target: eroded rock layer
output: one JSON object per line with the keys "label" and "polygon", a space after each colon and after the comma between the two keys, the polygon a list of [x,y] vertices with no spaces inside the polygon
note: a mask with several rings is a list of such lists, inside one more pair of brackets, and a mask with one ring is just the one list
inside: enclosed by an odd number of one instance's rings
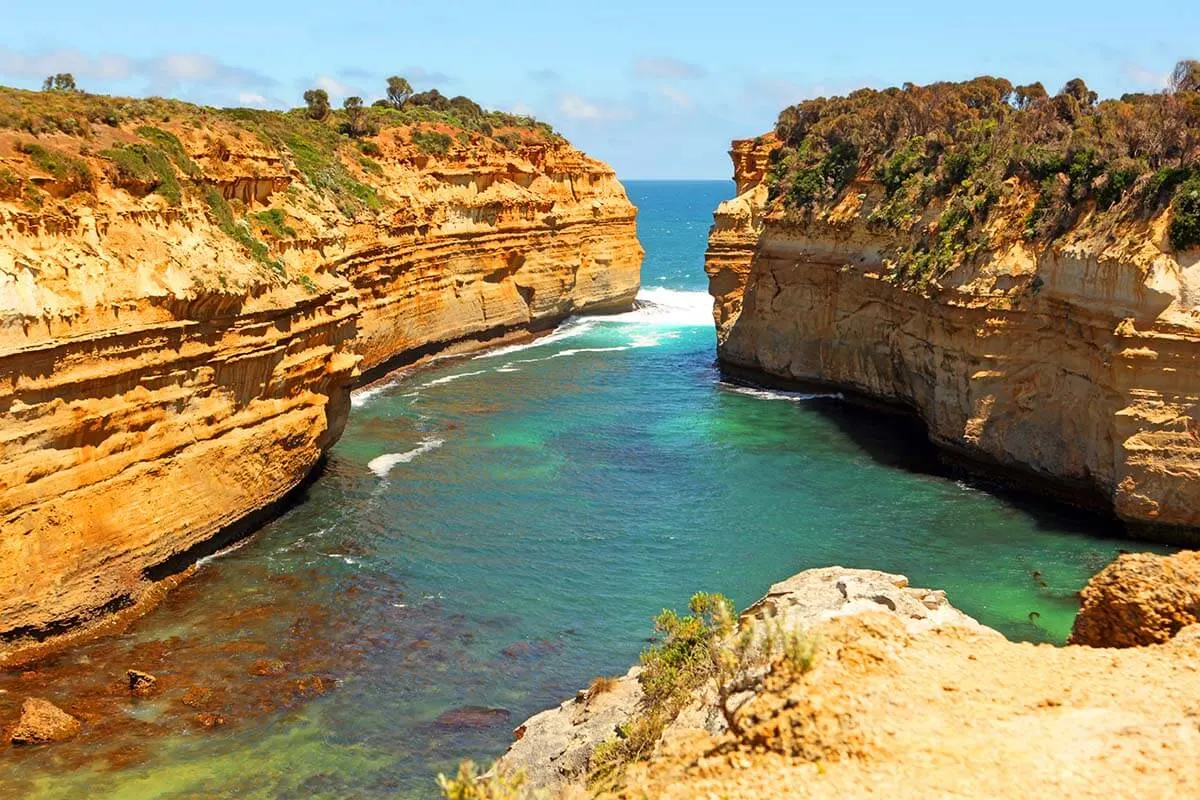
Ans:
{"label": "eroded rock layer", "polygon": [[832,385],[913,410],[923,418],[934,441],[1029,487],[1081,504],[1111,509],[1136,532],[1173,541],[1195,541],[1200,519],[1200,444],[1197,403],[1200,381],[1200,313],[1195,254],[1175,254],[1166,246],[1164,217],[1113,229],[1084,219],[1051,246],[1034,248],[1019,234],[1034,198],[1014,183],[990,233],[993,249],[922,290],[901,286],[891,276],[895,241],[867,220],[884,193],[871,179],[860,177],[831,214],[801,219],[768,200],[767,166],[774,138],[735,142],[732,152],[739,195],[717,208],[707,258],[722,364],[774,379]]}
{"label": "eroded rock layer", "polygon": [[[301,484],[344,428],[352,385],[362,373],[452,345],[545,328],[578,311],[628,309],[637,291],[642,252],[635,235],[635,210],[610,168],[536,128],[494,137],[459,130],[422,149],[405,126],[389,128],[356,143],[346,138],[324,155],[303,141],[257,124],[188,107],[147,129],[138,122],[92,127],[88,137],[0,132],[0,643],[0,662],[154,596],[152,589],[203,554],[247,530],[255,516]],[[164,156],[146,143],[158,144],[174,163],[164,184]]]}

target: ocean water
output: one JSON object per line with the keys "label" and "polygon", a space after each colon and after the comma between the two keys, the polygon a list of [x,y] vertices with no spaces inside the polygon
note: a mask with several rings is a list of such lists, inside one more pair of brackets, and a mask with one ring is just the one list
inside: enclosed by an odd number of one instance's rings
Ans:
{"label": "ocean water", "polygon": [[[746,606],[775,582],[805,568],[837,564],[905,573],[915,585],[945,588],[955,605],[1014,638],[1061,643],[1070,627],[1078,589],[1122,548],[1147,548],[1122,539],[1101,519],[1002,493],[942,472],[934,454],[909,424],[848,406],[838,398],[748,388],[724,382],[714,364],[715,342],[703,271],[705,237],[716,202],[732,194],[732,183],[629,183],[647,257],[640,308],[619,317],[574,319],[541,340],[435,364],[356,393],[352,421],[323,473],[297,505],[241,547],[214,560],[126,633],[79,648],[26,675],[0,675],[0,722],[7,721],[22,696],[38,693],[86,717],[89,732],[79,741],[36,750],[0,752],[0,796],[152,798],[436,797],[434,776],[468,757],[487,764],[504,750],[520,720],[573,695],[596,675],[623,673],[646,645],[651,618],[664,607],[682,607],[695,590],[720,591]],[[160,696],[131,701],[119,684],[126,668],[147,669],[160,677]],[[216,694],[216,701],[183,703],[188,689]],[[225,723],[211,728],[195,714],[211,708]]]}

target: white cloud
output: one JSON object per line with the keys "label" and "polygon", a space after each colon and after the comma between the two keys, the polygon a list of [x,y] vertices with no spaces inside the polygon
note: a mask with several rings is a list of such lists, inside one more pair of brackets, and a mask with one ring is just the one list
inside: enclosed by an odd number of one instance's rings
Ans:
{"label": "white cloud", "polygon": [[357,94],[356,89],[348,84],[343,83],[329,76],[323,75],[317,77],[313,84],[317,88],[325,90],[332,98],[343,98]]}
{"label": "white cloud", "polygon": [[520,116],[535,116],[535,109],[523,101],[517,101],[508,108],[508,112]]}
{"label": "white cloud", "polygon": [[645,57],[635,60],[633,67],[634,74],[638,77],[656,79],[696,79],[704,77],[707,73],[705,69],[697,65],[670,57]]}
{"label": "white cloud", "polygon": [[183,83],[236,88],[243,87],[267,87],[277,85],[276,80],[256,71],[227,64],[204,54],[194,53],[170,53],[150,59],[134,59],[123,55],[109,53],[91,54],[75,49],[62,49],[32,52],[0,47],[0,75],[37,80],[58,72],[71,72],[78,81],[116,81],[136,79],[145,79],[151,92],[166,92]]}
{"label": "white cloud", "polygon": [[573,94],[565,94],[560,97],[557,110],[569,119],[585,121],[597,121],[630,119],[633,115],[629,110],[615,106],[605,106]]}
{"label": "white cloud", "polygon": [[238,101],[240,105],[251,107],[266,107],[269,103],[268,99],[260,94],[253,92],[244,92],[238,93]]}
{"label": "white cloud", "polygon": [[695,103],[691,96],[685,91],[676,87],[665,85],[659,87],[659,93],[669,103],[675,107],[684,110],[690,110],[694,108]]}
{"label": "white cloud", "polygon": [[1165,72],[1158,72],[1133,63],[1127,63],[1122,66],[1122,72],[1126,78],[1137,87],[1159,90],[1167,88],[1170,84],[1170,74]]}

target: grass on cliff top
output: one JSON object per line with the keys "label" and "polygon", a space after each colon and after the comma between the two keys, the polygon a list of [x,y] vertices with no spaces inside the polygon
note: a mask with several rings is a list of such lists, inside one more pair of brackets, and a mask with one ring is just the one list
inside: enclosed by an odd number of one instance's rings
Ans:
{"label": "grass on cliff top", "polygon": [[162,151],[147,145],[134,144],[100,151],[99,155],[113,163],[114,183],[124,187],[144,186],[161,195],[173,206],[181,205],[182,198],[182,188],[175,172],[167,156]]}
{"label": "grass on cliff top", "polygon": [[1001,78],[983,77],[964,82],[857,91],[845,96],[806,101],[783,110],[774,131],[782,144],[772,154],[767,181],[771,198],[801,223],[828,213],[852,192],[867,192],[872,184],[882,188],[883,198],[864,207],[869,226],[895,234],[893,280],[922,288],[985,250],[989,244],[985,229],[1015,190],[1034,195],[1034,205],[1015,231],[1036,245],[1046,245],[1068,234],[1090,212],[1104,225],[1141,221],[1171,207],[1170,245],[1179,251],[1200,245],[1200,196],[1190,195],[1200,172],[1200,63],[1182,62],[1172,91],[1155,94],[1132,94],[1103,102],[1077,78],[1051,97],[1039,83],[1016,87]]}

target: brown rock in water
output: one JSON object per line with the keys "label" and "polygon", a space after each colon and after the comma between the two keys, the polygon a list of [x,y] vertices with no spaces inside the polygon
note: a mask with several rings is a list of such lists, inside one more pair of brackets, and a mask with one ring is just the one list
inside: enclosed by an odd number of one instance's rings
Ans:
{"label": "brown rock in water", "polygon": [[1070,636],[1070,643],[1098,647],[1130,647],[1162,643],[1171,639],[1184,628],[1200,621],[1200,552],[1186,551],[1168,557],[1148,553],[1124,554],[1091,579],[1081,594],[1082,606]]}
{"label": "brown rock in water", "polygon": [[474,729],[491,727],[497,725],[506,724],[512,715],[507,709],[469,705],[447,711],[440,715],[434,722],[439,726],[452,729]]}
{"label": "brown rock in water", "polygon": [[181,698],[181,702],[188,707],[196,709],[203,709],[211,706],[215,701],[215,697],[214,692],[210,689],[199,687],[190,687]]}
{"label": "brown rock in water", "polygon": [[27,698],[23,704],[20,718],[8,736],[13,745],[33,745],[64,741],[75,737],[81,731],[81,722],[48,701],[37,698]]}
{"label": "brown rock in water", "polygon": [[209,729],[226,725],[227,720],[221,715],[211,712],[201,712],[193,716],[193,722],[202,728]]}
{"label": "brown rock in water", "polygon": [[157,677],[148,673],[132,669],[127,671],[129,690],[132,694],[138,697],[148,697],[155,693],[157,689]]}
{"label": "brown rock in water", "polygon": [[278,659],[256,659],[251,666],[251,674],[258,676],[264,676],[281,675],[286,672],[286,664],[282,661]]}

